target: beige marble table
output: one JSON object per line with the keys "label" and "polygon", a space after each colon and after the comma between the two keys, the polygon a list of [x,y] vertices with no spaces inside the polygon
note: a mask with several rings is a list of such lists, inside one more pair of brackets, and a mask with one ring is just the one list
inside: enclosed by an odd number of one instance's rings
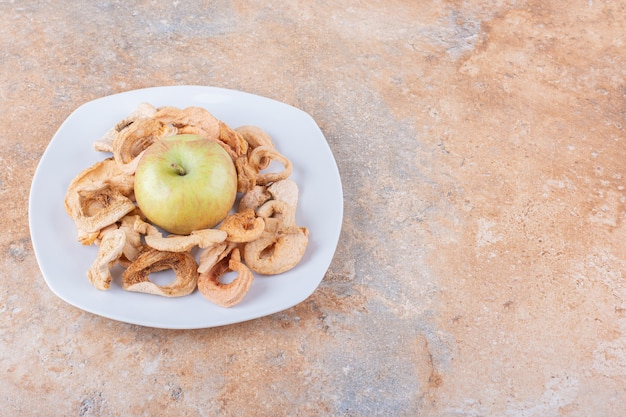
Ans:
{"label": "beige marble table", "polygon": [[[0,195],[2,206],[0,289],[0,416],[109,416],[623,416],[626,399],[626,132],[626,1],[348,1],[58,1],[32,2],[0,1]],[[34,255],[28,223],[28,193],[37,164],[57,128],[74,109],[92,99],[137,88],[183,84],[216,86],[250,92],[287,103],[308,112],[322,129],[338,163],[344,193],[344,223],[335,257],[318,289],[304,302],[277,314],[234,325],[198,330],[153,329],[109,320],[70,306],[48,290]]]}

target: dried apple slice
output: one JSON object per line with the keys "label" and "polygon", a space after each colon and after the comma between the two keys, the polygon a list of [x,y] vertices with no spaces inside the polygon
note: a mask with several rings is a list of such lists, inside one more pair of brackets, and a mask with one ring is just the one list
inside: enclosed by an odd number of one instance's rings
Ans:
{"label": "dried apple slice", "polygon": [[121,256],[126,242],[126,236],[123,230],[117,229],[112,229],[103,233],[98,249],[98,253],[96,258],[87,272],[88,278],[92,285],[99,290],[109,290],[112,277],[110,270]]}
{"label": "dried apple slice", "polygon": [[[150,248],[140,254],[135,261],[131,263],[122,275],[122,287],[128,291],[140,292],[169,297],[178,297],[188,295],[196,288],[198,275],[196,262],[192,255],[187,252],[165,252]],[[175,279],[172,283],[165,285],[159,285],[149,280],[149,274],[161,271],[171,269],[175,272]]]}
{"label": "dried apple slice", "polygon": [[228,241],[237,243],[250,242],[260,237],[266,227],[263,218],[256,216],[254,210],[249,209],[244,211],[232,214],[226,217],[218,229],[226,232]]}
{"label": "dried apple slice", "polygon": [[[240,252],[238,248],[234,248],[229,254],[218,262],[208,271],[199,275],[198,280],[198,289],[206,299],[214,303],[223,307],[231,307],[241,302],[247,293],[254,279],[254,276],[248,267],[241,262]],[[237,277],[229,283],[222,283],[219,278],[229,271],[237,272]]]}

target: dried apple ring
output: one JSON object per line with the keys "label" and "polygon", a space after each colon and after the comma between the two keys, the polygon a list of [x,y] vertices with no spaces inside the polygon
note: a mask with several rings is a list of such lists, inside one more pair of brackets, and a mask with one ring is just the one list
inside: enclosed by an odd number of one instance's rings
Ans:
{"label": "dried apple ring", "polygon": [[185,252],[189,251],[195,247],[206,248],[225,241],[227,237],[227,232],[216,229],[204,229],[193,231],[188,235],[169,235],[165,237],[160,232],[155,226],[140,219],[136,219],[134,225],[134,229],[140,233],[145,235],[145,241],[148,246],[161,251],[176,252]]}
{"label": "dried apple ring", "polygon": [[135,204],[128,198],[107,184],[92,190],[77,190],[78,198],[70,207],[77,229],[77,238],[80,243],[84,245],[90,245],[97,239],[102,229],[117,222],[127,214],[135,209]]}
{"label": "dried apple ring", "polygon": [[135,120],[130,126],[118,134],[113,142],[113,156],[120,170],[128,174],[133,174],[137,168],[140,158],[148,147],[156,141],[166,137],[175,135],[178,132],[176,128],[151,118]]}
{"label": "dried apple ring", "polygon": [[[246,141],[251,149],[253,149],[261,146],[265,146],[273,149],[274,145],[271,137],[264,130],[257,126],[251,126],[247,125],[245,126],[241,126],[235,129]],[[272,160],[268,157],[264,157],[259,160],[258,168],[261,170],[267,168]]]}
{"label": "dried apple ring", "polygon": [[123,217],[119,223],[119,229],[125,233],[126,239],[122,254],[125,261],[133,262],[142,250],[143,246],[140,233],[134,229],[134,224],[141,217],[135,213],[134,215],[127,215]]}
{"label": "dried apple ring", "polygon": [[133,177],[119,170],[118,166],[112,158],[108,158],[98,162],[80,172],[77,176],[73,178],[68,187],[64,202],[65,208],[70,217],[76,218],[80,210],[79,196],[79,191],[87,189],[88,190],[98,189],[106,184],[108,184],[125,196],[129,196],[133,193],[134,181]]}
{"label": "dried apple ring", "polygon": [[199,256],[199,260],[198,271],[201,274],[211,269],[218,262],[230,253],[238,244],[231,242],[224,241],[224,242],[215,245],[207,248],[202,251]]}
{"label": "dried apple ring", "polygon": [[[167,252],[149,248],[140,254],[135,261],[131,263],[122,275],[122,287],[128,291],[140,292],[169,297],[176,297],[188,295],[196,289],[198,275],[196,262],[192,255],[187,252]],[[165,285],[159,285],[149,280],[149,275],[153,272],[158,272],[172,268],[175,274],[175,279],[172,283]]]}
{"label": "dried apple ring", "polygon": [[167,237],[152,235],[146,235],[145,240],[147,245],[154,248],[162,251],[181,252],[189,251],[195,247],[206,248],[222,242],[227,238],[226,232],[214,229],[201,229],[203,230],[192,231],[190,235],[168,235]]}
{"label": "dried apple ring", "polygon": [[271,136],[268,134],[261,128],[257,126],[248,125],[236,127],[235,131],[241,134],[248,144],[253,148],[261,146],[268,146],[273,148],[274,146]]}
{"label": "dried apple ring", "polygon": [[180,133],[187,133],[196,134],[211,139],[218,139],[220,132],[220,128],[219,121],[207,110],[201,107],[191,106],[184,109],[180,109],[172,106],[165,106],[157,109],[154,119],[173,126],[180,130]]}
{"label": "dried apple ring", "polygon": [[153,117],[156,112],[156,108],[152,105],[148,103],[142,103],[126,117],[119,122],[113,127],[107,131],[103,137],[94,143],[94,150],[105,152],[113,152],[113,142],[118,134],[138,120]]}
{"label": "dried apple ring", "polygon": [[121,229],[114,229],[104,232],[98,248],[98,253],[96,258],[87,272],[88,278],[92,285],[99,290],[109,290],[112,279],[110,269],[121,256],[126,242],[126,234]]}
{"label": "dried apple ring", "polygon": [[241,155],[234,160],[235,167],[237,172],[237,179],[238,183],[237,187],[237,191],[241,193],[246,193],[253,189],[256,185],[256,181],[257,171],[248,163],[248,159],[246,155]]}
{"label": "dried apple ring", "polygon": [[278,181],[271,184],[267,187],[267,192],[272,196],[274,200],[278,200],[283,201],[295,211],[297,207],[299,190],[296,182],[288,178],[283,180]]}
{"label": "dried apple ring", "polygon": [[[240,252],[238,248],[234,248],[229,254],[214,265],[210,270],[205,273],[201,273],[198,278],[198,289],[206,299],[222,307],[231,307],[240,302],[247,293],[255,277],[248,267],[241,262]],[[227,284],[221,282],[219,277],[230,271],[237,272],[237,277],[231,282]]]}
{"label": "dried apple ring", "polygon": [[296,266],[300,261],[304,254],[308,243],[308,230],[302,226],[296,233],[286,233],[268,234],[252,242],[246,243],[244,247],[244,262],[250,269],[260,274],[267,275],[273,275],[285,272]]}
{"label": "dried apple ring", "polygon": [[239,202],[238,211],[243,211],[247,209],[251,209],[256,211],[259,207],[272,198],[272,195],[268,192],[266,187],[258,185],[253,187],[243,195]]}
{"label": "dried apple ring", "polygon": [[249,164],[257,170],[263,158],[268,158],[271,160],[275,160],[281,163],[284,168],[282,171],[274,172],[258,173],[256,177],[256,184],[265,185],[288,178],[291,174],[292,170],[292,164],[290,160],[275,150],[267,146],[261,146],[252,150],[248,159]]}
{"label": "dried apple ring", "polygon": [[279,200],[269,200],[257,209],[256,213],[259,217],[264,219],[265,225],[265,231],[271,233],[277,233],[281,232],[290,233],[297,232],[298,228],[295,219],[295,208],[290,206],[286,202]]}
{"label": "dried apple ring", "polygon": [[219,226],[219,230],[225,231],[228,235],[226,239],[231,242],[241,243],[245,242],[249,242],[260,237],[266,227],[263,218],[256,216],[254,210],[249,209],[228,216],[224,219],[223,223]]}
{"label": "dried apple ring", "polygon": [[227,145],[232,151],[231,156],[234,159],[241,155],[245,155],[248,151],[248,144],[242,135],[222,121],[219,121],[219,140],[223,143]]}

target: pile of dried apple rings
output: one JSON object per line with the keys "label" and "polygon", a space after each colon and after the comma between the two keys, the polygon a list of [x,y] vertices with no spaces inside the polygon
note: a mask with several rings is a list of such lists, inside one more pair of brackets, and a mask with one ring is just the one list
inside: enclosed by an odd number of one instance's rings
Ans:
{"label": "pile of dried apple rings", "polygon": [[[256,273],[264,275],[282,274],[300,263],[308,243],[308,228],[296,225],[296,212],[299,192],[297,184],[290,178],[292,170],[291,161],[277,151],[270,135],[257,126],[243,126],[233,129],[202,107],[177,108],[170,106],[156,108],[148,103],[143,103],[93,144],[96,151],[112,154],[79,173],[70,183],[64,200],[67,213],[75,222],[78,240],[82,245],[98,245],[97,256],[87,272],[91,284],[99,290],[108,290],[113,280],[111,270],[116,265],[123,266],[121,285],[125,290],[171,297],[185,296],[198,289],[205,298],[219,306],[230,307],[240,302],[248,292]],[[235,211],[214,228],[193,231],[188,235],[165,235],[143,216],[134,198],[134,173],[145,150],[154,142],[179,134],[195,134],[220,144],[231,157],[237,170],[239,201]],[[176,277],[171,283],[160,285],[150,280],[150,273],[172,269]],[[220,279],[229,271],[237,274],[228,284]],[[280,170],[266,169],[275,160]],[[199,247],[198,262],[191,251]]]}

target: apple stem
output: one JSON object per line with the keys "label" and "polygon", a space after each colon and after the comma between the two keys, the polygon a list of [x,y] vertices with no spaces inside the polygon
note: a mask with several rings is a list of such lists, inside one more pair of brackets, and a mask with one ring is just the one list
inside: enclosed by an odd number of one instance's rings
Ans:
{"label": "apple stem", "polygon": [[181,166],[176,163],[172,163],[171,166],[173,168],[177,171],[180,176],[184,176],[186,173],[186,172]]}

